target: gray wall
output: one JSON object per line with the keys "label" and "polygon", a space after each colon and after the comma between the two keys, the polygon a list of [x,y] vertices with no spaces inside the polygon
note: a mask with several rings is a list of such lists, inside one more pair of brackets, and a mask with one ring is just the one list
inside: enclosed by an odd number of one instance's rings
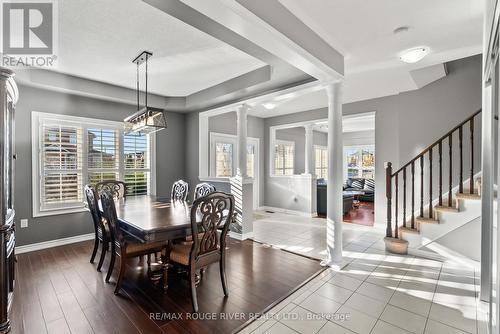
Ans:
{"label": "gray wall", "polygon": [[[395,168],[405,163],[456,125],[481,108],[481,55],[451,62],[447,64],[449,72],[447,76],[418,90],[402,93],[397,95],[357,102],[343,105],[343,114],[345,115],[376,111],[375,149],[376,153],[376,179],[375,218],[377,224],[385,224],[386,214],[385,187],[385,173],[384,164],[388,161],[392,162]],[[327,109],[323,108],[265,119],[265,129],[266,143],[269,143],[269,130],[271,126],[287,124],[311,120],[327,118]],[[475,162],[477,172],[480,166],[480,117],[476,121]],[[266,185],[266,205],[271,205],[267,201],[278,195]],[[454,160],[454,184],[458,184],[458,163]],[[269,162],[266,161],[266,176],[269,175]],[[269,157],[269,144],[267,144],[265,155]],[[465,172],[469,163],[467,155],[465,161]],[[464,138],[468,138],[468,132],[464,131]],[[468,149],[466,142],[463,149]],[[443,166],[445,172],[447,165]],[[456,144],[458,139],[453,139]],[[458,157],[455,151],[454,157]]]}
{"label": "gray wall", "polygon": [[[93,228],[88,212],[33,218],[32,213],[32,188],[31,115],[32,111],[44,112],[109,120],[121,121],[135,110],[135,107],[130,105],[104,101],[29,87],[19,86],[20,96],[16,111],[16,135],[15,140],[17,157],[16,164],[15,187],[15,205],[17,221],[27,218],[29,225],[27,229],[18,227],[16,237],[18,245],[22,245],[75,236],[92,232]],[[156,156],[157,194],[162,195],[169,195],[172,182],[177,179],[183,177],[185,166],[184,152],[185,144],[182,139],[185,126],[184,115],[175,113],[167,113],[168,130],[157,133],[157,152]]]}
{"label": "gray wall", "polygon": [[[294,162],[294,174],[301,174],[305,172],[305,131],[304,127],[295,127],[293,128],[280,129],[276,130],[276,139],[281,140],[291,141],[295,143]],[[322,132],[313,131],[313,145],[327,146],[327,134]]]}
{"label": "gray wall", "polygon": [[[248,116],[247,119],[248,124],[247,127],[247,136],[260,139],[259,150],[259,174],[260,178],[259,183],[260,195],[259,199],[260,203],[263,203],[264,191],[264,120],[258,117]],[[213,132],[232,135],[237,135],[237,121],[236,112],[230,112],[228,113],[222,114],[209,118],[209,133]],[[230,192],[230,184],[227,182],[212,182],[218,190]],[[198,141],[196,145],[198,148]],[[209,154],[209,160],[210,158],[210,152]]]}

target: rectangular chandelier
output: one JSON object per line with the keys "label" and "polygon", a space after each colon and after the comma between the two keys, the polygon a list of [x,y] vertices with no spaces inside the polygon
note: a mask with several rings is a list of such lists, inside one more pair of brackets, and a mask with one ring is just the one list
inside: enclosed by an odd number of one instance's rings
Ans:
{"label": "rectangular chandelier", "polygon": [[[124,119],[124,123],[125,133],[134,133],[149,134],[167,128],[167,123],[164,109],[149,107],[148,104],[148,59],[152,56],[152,52],[144,51],[132,61],[137,67],[137,109],[138,111]],[[139,66],[145,62],[145,105],[142,109],[140,106],[140,97],[139,74]]]}

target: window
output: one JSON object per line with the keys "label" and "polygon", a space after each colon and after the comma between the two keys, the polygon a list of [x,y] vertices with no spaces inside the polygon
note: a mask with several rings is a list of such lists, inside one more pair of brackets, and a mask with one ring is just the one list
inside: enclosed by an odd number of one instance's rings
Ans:
{"label": "window", "polygon": [[326,180],[328,176],[328,152],[327,147],[321,146],[315,146],[315,174],[317,178],[321,178]]}
{"label": "window", "polygon": [[363,178],[374,179],[375,159],[375,153],[374,146],[363,146],[361,147],[346,147],[344,151],[345,158],[346,164],[346,178]]}
{"label": "window", "polygon": [[215,146],[216,146],[216,177],[231,177],[233,174],[233,144],[231,143],[220,142],[216,142]]}
{"label": "window", "polygon": [[275,147],[275,160],[274,164],[275,168],[275,175],[294,175],[294,142],[278,140],[277,139]]}
{"label": "window", "polygon": [[254,170],[256,149],[254,144],[247,144],[247,175],[250,177],[254,178],[255,176],[255,172]]}
{"label": "window", "polygon": [[124,180],[128,187],[128,195],[138,195],[151,193],[153,184],[151,179],[152,137],[138,134],[123,134],[123,123],[33,112],[33,136],[32,141],[33,163],[33,208],[34,216],[46,215],[78,211],[82,209],[84,201],[83,186],[88,183],[93,184],[107,180]]}

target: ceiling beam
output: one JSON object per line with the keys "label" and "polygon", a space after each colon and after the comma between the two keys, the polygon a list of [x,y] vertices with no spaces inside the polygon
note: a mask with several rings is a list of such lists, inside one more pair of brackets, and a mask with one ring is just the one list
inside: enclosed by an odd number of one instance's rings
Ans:
{"label": "ceiling beam", "polygon": [[190,108],[204,103],[208,101],[223,97],[227,95],[238,91],[243,90],[258,84],[269,81],[271,78],[271,66],[267,65],[226,81],[219,84],[189,95],[186,99],[186,107]]}
{"label": "ceiling beam", "polygon": [[288,40],[291,51],[291,55],[282,54],[293,58],[293,52],[302,57],[305,66],[312,68],[316,67],[325,74],[327,79],[337,77],[341,78],[344,74],[344,59],[343,55],[332,47],[284,6],[277,0],[256,1],[254,0],[236,0],[238,3],[275,30],[282,35],[280,39]]}
{"label": "ceiling beam", "polygon": [[[321,81],[342,80],[344,71],[344,63],[343,56],[336,50],[331,47],[306,25],[295,16],[277,0],[256,1],[252,0],[214,0],[210,1],[188,0],[179,0],[239,35],[239,36],[268,51],[290,65]],[[162,0],[143,0],[148,2],[153,1],[158,2]]]}

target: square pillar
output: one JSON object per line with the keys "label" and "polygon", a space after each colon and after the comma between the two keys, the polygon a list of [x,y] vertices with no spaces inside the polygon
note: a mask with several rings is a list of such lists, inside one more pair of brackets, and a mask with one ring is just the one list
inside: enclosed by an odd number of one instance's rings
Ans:
{"label": "square pillar", "polygon": [[247,239],[253,236],[253,178],[243,177],[238,175],[230,179],[231,192],[235,199],[235,205],[236,221],[231,226],[230,237],[241,240]]}

